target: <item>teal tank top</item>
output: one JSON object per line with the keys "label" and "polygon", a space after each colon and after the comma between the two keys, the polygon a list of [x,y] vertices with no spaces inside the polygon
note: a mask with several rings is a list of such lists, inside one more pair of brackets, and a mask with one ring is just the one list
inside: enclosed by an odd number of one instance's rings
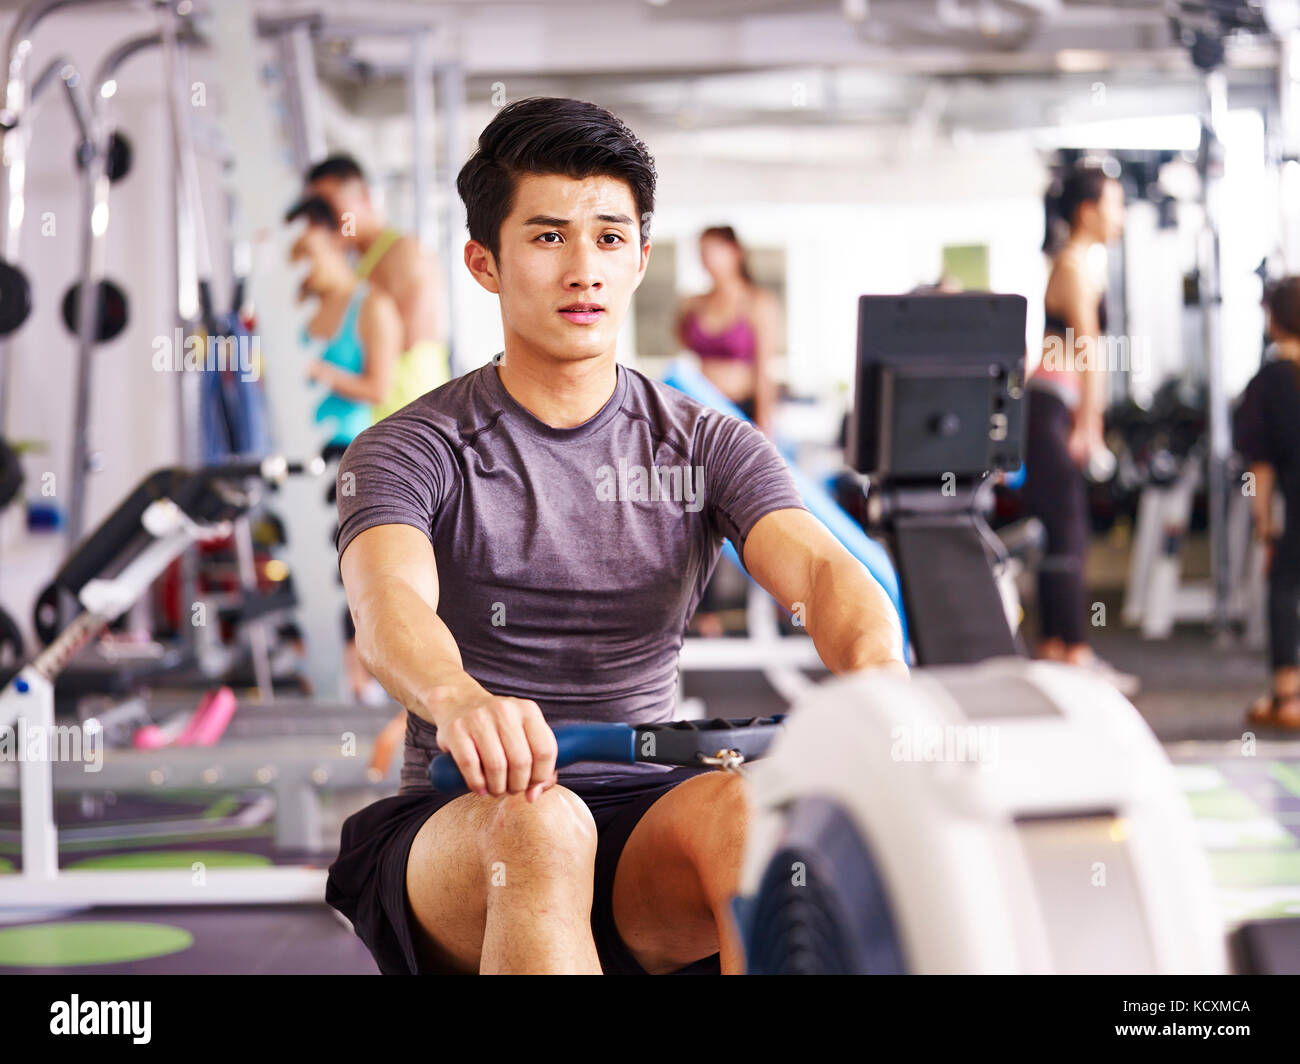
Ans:
{"label": "teal tank top", "polygon": [[[357,327],[358,312],[366,294],[366,285],[359,284],[346,310],[338,331],[326,344],[321,353],[321,359],[351,373],[360,374],[363,368],[364,358]],[[371,424],[371,409],[369,404],[330,393],[321,401],[316,410],[315,419],[317,423],[334,422],[334,430],[329,443],[346,446],[363,430]],[[318,341],[304,331],[304,342],[310,344]]]}

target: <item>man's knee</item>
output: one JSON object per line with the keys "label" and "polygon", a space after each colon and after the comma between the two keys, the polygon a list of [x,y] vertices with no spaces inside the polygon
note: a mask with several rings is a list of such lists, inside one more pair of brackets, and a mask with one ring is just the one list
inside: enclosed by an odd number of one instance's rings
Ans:
{"label": "man's knee", "polygon": [[536,869],[548,868],[566,872],[589,868],[594,862],[597,840],[596,824],[588,807],[575,793],[561,786],[553,786],[531,803],[521,794],[483,800],[492,802],[481,825],[480,840],[484,862],[490,870],[499,862],[525,863]]}
{"label": "man's knee", "polygon": [[433,815],[417,837],[409,855],[406,876],[407,897],[420,929],[416,940],[431,968],[451,967],[466,971],[478,970],[487,916],[493,900],[519,899],[519,892],[500,888],[519,887],[526,893],[541,891],[551,897],[580,903],[590,895],[597,831],[590,811],[575,793],[558,786],[546,791],[532,804],[521,795],[494,798],[465,795]]}

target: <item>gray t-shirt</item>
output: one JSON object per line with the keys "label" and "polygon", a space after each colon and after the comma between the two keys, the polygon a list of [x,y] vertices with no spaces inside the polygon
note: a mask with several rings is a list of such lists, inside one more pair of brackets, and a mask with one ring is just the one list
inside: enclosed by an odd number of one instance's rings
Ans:
{"label": "gray t-shirt", "polygon": [[[685,629],[720,554],[723,536],[743,555],[745,539],[756,522],[770,511],[803,506],[785,462],[772,444],[748,422],[716,412],[672,388],[618,364],[615,393],[594,417],[574,428],[551,428],[511,398],[501,382],[494,361],[424,395],[355,437],[338,469],[339,557],[357,534],[374,526],[400,522],[423,530],[432,540],[440,588],[438,613],[457,643],[466,671],[491,693],[535,700],[551,725],[587,721],[666,722],[673,718],[679,652]],[[428,790],[427,765],[437,749],[434,726],[409,713],[400,792]],[[654,765],[615,766],[584,763],[560,771],[567,785],[662,769]]]}

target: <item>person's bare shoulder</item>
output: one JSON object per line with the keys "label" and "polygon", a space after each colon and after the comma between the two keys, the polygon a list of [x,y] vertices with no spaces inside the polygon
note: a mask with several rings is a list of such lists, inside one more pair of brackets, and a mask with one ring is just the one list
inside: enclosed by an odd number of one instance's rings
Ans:
{"label": "person's bare shoulder", "polygon": [[1052,306],[1070,302],[1077,298],[1081,290],[1091,288],[1087,272],[1077,256],[1062,254],[1053,262],[1045,292],[1045,301]]}
{"label": "person's bare shoulder", "polygon": [[419,241],[414,235],[404,233],[394,244],[392,250],[396,257],[397,261],[409,267],[431,268],[434,260],[432,255]]}
{"label": "person's bare shoulder", "polygon": [[405,233],[396,239],[379,260],[371,275],[378,286],[399,294],[417,280],[428,277],[434,269],[433,261],[414,236]]}
{"label": "person's bare shoulder", "polygon": [[374,285],[370,285],[362,302],[360,310],[361,322],[363,327],[378,325],[382,326],[391,323],[400,323],[400,317],[397,303],[389,293]]}
{"label": "person's bare shoulder", "polygon": [[1086,260],[1079,254],[1062,253],[1054,261],[1049,280],[1049,284],[1053,281],[1060,285],[1071,286],[1087,285],[1091,282],[1088,267]]}

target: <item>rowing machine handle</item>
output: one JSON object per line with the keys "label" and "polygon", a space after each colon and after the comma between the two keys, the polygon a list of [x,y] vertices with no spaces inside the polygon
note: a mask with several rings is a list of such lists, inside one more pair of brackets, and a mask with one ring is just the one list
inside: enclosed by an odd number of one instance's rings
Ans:
{"label": "rowing machine handle", "polygon": [[[619,722],[555,726],[553,730],[557,745],[557,768],[583,761],[628,764],[635,762],[635,729],[630,725]],[[432,759],[429,769],[430,783],[436,791],[447,793],[466,790],[465,782],[459,769],[451,755],[442,752]]]}

